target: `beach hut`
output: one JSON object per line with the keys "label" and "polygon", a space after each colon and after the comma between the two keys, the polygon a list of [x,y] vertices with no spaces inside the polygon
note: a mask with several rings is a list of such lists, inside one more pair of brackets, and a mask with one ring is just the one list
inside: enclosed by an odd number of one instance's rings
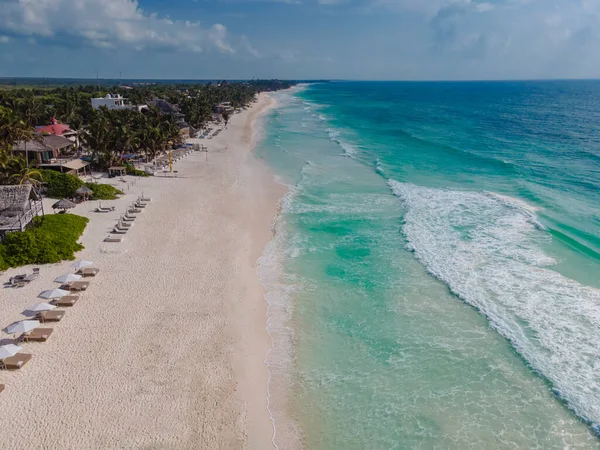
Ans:
{"label": "beach hut", "polygon": [[108,170],[108,174],[112,179],[112,177],[123,176],[126,174],[126,167],[122,166],[110,166]]}
{"label": "beach hut", "polygon": [[67,199],[63,198],[57,202],[52,205],[53,210],[54,209],[58,209],[62,210],[63,214],[68,209],[73,208],[77,205],[76,204]]}
{"label": "beach hut", "polygon": [[91,189],[84,185],[79,188],[75,191],[76,195],[82,198],[83,200],[84,201],[89,199],[93,195],[93,191]]}

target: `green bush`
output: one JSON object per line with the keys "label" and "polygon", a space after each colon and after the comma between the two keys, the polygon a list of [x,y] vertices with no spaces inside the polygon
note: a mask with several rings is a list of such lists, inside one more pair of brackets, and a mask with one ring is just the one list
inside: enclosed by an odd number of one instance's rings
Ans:
{"label": "green bush", "polygon": [[14,267],[31,264],[40,264],[55,263],[65,260],[74,260],[74,253],[83,249],[78,240],[90,219],[72,214],[56,214],[34,218],[34,227],[22,232],[7,233],[4,243],[0,244],[0,264],[9,267]]}
{"label": "green bush", "polygon": [[89,183],[85,183],[85,186],[93,191],[92,200],[113,200],[117,198],[117,195],[122,195],[123,192],[111,185],[107,184]]}
{"label": "green bush", "polygon": [[84,184],[82,180],[77,177],[72,175],[51,170],[47,170],[41,169],[43,182],[46,183],[47,190],[46,195],[53,198],[69,198],[75,196],[75,191]]}
{"label": "green bush", "polygon": [[126,170],[126,174],[136,176],[144,177],[148,177],[150,175],[149,174],[142,170],[135,169],[131,164],[126,163],[125,166]]}

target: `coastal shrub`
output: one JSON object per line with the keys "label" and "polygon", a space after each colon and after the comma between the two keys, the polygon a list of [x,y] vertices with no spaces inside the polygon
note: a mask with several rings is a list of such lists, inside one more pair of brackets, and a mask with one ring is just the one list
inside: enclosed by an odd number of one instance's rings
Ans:
{"label": "coastal shrub", "polygon": [[0,246],[0,263],[7,267],[17,267],[22,265],[55,263],[65,260],[74,260],[74,253],[83,249],[78,240],[90,219],[72,214],[57,214],[35,218],[33,224],[34,226],[26,231],[7,233],[4,241]]}
{"label": "coastal shrub", "polygon": [[46,196],[54,198],[69,198],[74,196],[76,190],[84,184],[82,180],[73,175],[50,170],[46,170],[42,169],[41,172],[43,181],[46,185]]}
{"label": "coastal shrub", "polygon": [[111,185],[107,184],[89,183],[85,183],[85,186],[93,191],[92,198],[94,200],[113,200],[117,198],[117,195],[122,195],[123,192]]}
{"label": "coastal shrub", "polygon": [[148,177],[150,175],[149,174],[142,170],[136,169],[130,164],[125,164],[126,174],[136,176],[144,177]]}

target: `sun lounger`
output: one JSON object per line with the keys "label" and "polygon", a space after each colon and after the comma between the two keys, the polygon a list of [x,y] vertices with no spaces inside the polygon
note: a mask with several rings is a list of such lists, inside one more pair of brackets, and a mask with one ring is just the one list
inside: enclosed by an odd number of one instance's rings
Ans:
{"label": "sun lounger", "polygon": [[63,307],[72,307],[76,304],[79,299],[79,296],[75,295],[71,296],[65,296],[61,298],[54,300],[54,304],[56,304],[56,306]]}
{"label": "sun lounger", "polygon": [[148,205],[145,203],[137,201],[133,206],[136,208],[144,208]]}
{"label": "sun lounger", "polygon": [[75,282],[68,283],[61,286],[61,289],[73,291],[84,291],[89,287],[90,283],[89,281],[73,281]]}
{"label": "sun lounger", "polygon": [[144,197],[143,195],[138,198],[138,201],[146,202],[150,202],[151,200],[152,199],[148,197]]}
{"label": "sun lounger", "polygon": [[142,213],[142,211],[141,209],[132,207],[133,208],[128,209],[127,212],[129,214],[137,214]]}
{"label": "sun lounger", "polygon": [[37,316],[37,319],[41,322],[59,322],[64,316],[65,312],[63,311],[42,311],[44,312],[40,312]]}
{"label": "sun lounger", "polygon": [[23,335],[24,341],[42,342],[46,342],[53,333],[53,328],[36,328],[30,332]]}
{"label": "sun lounger", "polygon": [[134,221],[136,217],[135,216],[131,216],[125,215],[121,217],[121,220],[127,222],[132,222]]}
{"label": "sun lounger", "polygon": [[133,223],[130,223],[120,220],[117,225],[118,228],[123,229],[130,229],[133,225]]}
{"label": "sun lounger", "polygon": [[31,354],[23,353],[18,353],[11,357],[6,358],[0,362],[0,368],[7,370],[17,370],[21,368],[28,362],[31,360],[32,356]]}
{"label": "sun lounger", "polygon": [[122,242],[124,238],[120,236],[107,236],[104,240],[104,242],[117,243],[118,243]]}
{"label": "sun lounger", "polygon": [[31,274],[26,276],[23,280],[24,281],[29,282],[33,281],[39,277],[39,272],[35,272]]}
{"label": "sun lounger", "polygon": [[83,268],[77,271],[77,274],[81,275],[84,277],[93,277],[97,275],[101,269],[88,267],[89,268]]}
{"label": "sun lounger", "polygon": [[119,228],[115,226],[111,232],[113,234],[126,234],[127,232],[127,230],[125,229],[119,229]]}
{"label": "sun lounger", "polygon": [[94,211],[100,213],[107,213],[112,211],[113,210],[107,209],[101,209],[97,207]]}

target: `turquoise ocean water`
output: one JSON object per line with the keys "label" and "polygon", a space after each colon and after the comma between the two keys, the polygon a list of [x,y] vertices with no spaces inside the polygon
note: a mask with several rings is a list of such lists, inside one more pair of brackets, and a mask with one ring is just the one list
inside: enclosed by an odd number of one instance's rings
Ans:
{"label": "turquoise ocean water", "polygon": [[275,94],[280,106],[266,119],[264,138],[256,152],[291,190],[283,202],[276,235],[261,259],[259,272],[269,292],[269,329],[275,345],[267,360],[270,373],[270,408],[276,428],[275,442],[279,448],[344,449],[550,449],[600,448],[600,229],[600,81],[563,82],[443,83],[328,83]]}

